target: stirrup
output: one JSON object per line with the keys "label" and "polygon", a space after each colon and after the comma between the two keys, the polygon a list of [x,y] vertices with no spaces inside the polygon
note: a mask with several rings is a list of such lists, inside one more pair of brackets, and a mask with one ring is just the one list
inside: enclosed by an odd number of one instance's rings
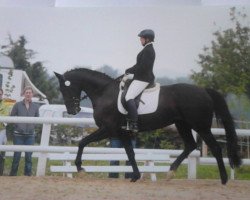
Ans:
{"label": "stirrup", "polygon": [[129,121],[127,121],[127,129],[128,131],[132,131],[133,133],[137,133],[138,131],[138,127],[137,122]]}

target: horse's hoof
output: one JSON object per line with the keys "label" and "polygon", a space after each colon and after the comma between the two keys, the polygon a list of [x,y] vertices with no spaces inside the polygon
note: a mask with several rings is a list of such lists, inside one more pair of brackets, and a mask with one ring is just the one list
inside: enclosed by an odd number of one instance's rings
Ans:
{"label": "horse's hoof", "polygon": [[85,169],[81,167],[76,169],[78,170],[77,171],[78,173],[85,172]]}
{"label": "horse's hoof", "polygon": [[137,178],[133,178],[129,181],[131,182],[135,182],[139,179]]}
{"label": "horse's hoof", "polygon": [[221,182],[223,185],[226,185],[228,181],[228,177],[226,177],[222,179]]}
{"label": "horse's hoof", "polygon": [[86,172],[85,174],[84,172],[85,172],[84,168],[81,168],[80,172],[79,170],[78,173],[76,175],[77,178],[86,178],[87,176]]}
{"label": "horse's hoof", "polygon": [[166,180],[168,180],[168,181],[172,179],[173,179],[173,178],[175,175],[175,171],[171,170],[167,172],[167,175]]}
{"label": "horse's hoof", "polygon": [[140,179],[141,176],[139,175],[135,175],[131,178],[130,182],[135,182],[139,179]]}

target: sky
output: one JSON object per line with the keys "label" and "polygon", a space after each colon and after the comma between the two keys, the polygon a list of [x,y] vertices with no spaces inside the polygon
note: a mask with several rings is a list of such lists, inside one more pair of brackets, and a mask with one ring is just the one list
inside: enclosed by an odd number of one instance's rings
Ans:
{"label": "sky", "polygon": [[[142,48],[137,34],[146,27],[155,30],[156,37],[154,45],[156,53],[156,59],[154,67],[154,72],[157,77],[165,76],[171,78],[189,76],[193,70],[198,71],[201,69],[197,63],[198,58],[198,54],[203,52],[203,46],[210,46],[212,40],[214,39],[213,32],[217,30],[223,30],[232,26],[229,15],[229,10],[232,5],[223,5],[217,6],[205,5],[201,6],[193,5],[170,5],[168,6],[159,4],[143,6],[113,6],[65,7],[58,5],[58,7],[38,6],[34,7],[12,6],[1,6],[0,0],[0,45],[8,44],[8,33],[16,40],[19,36],[24,35],[28,41],[27,48],[34,50],[37,53],[32,61],[42,61],[50,74],[54,71],[62,73],[77,66],[87,66],[95,69],[104,65],[108,65],[119,70],[119,74],[124,73],[125,69],[134,65],[136,61],[136,56]],[[250,3],[245,8],[244,12],[248,15],[248,26],[250,22]],[[240,5],[236,7],[241,11],[243,6]]]}

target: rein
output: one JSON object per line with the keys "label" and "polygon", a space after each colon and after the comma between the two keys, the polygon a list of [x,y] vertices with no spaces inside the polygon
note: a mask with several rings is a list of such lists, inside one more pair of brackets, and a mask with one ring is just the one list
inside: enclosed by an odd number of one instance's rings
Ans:
{"label": "rein", "polygon": [[87,99],[88,97],[89,96],[85,95],[84,96],[80,98],[80,101]]}
{"label": "rein", "polygon": [[[111,83],[113,81],[121,81],[121,79],[124,75],[123,74],[121,75],[115,79],[109,82],[102,87],[102,88],[94,90],[94,93],[96,93],[100,90],[101,90]],[[85,95],[78,100],[81,101],[87,99],[88,97],[89,96]]]}

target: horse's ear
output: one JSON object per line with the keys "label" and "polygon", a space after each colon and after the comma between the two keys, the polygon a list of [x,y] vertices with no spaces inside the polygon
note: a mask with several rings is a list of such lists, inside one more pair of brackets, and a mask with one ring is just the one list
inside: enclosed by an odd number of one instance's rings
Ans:
{"label": "horse's ear", "polygon": [[64,80],[64,79],[63,75],[60,74],[56,72],[54,72],[54,73],[59,80]]}

